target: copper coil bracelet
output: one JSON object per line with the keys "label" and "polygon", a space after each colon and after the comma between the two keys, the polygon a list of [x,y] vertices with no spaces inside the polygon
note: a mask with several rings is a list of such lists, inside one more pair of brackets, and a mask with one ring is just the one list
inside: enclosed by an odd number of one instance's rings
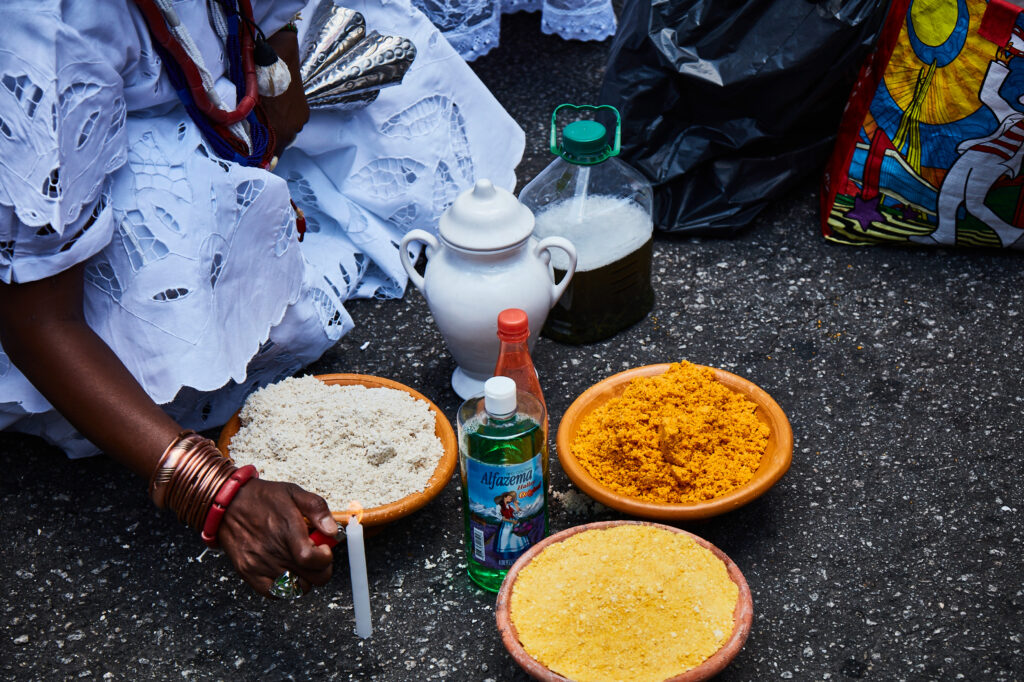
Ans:
{"label": "copper coil bracelet", "polygon": [[183,455],[197,442],[203,438],[190,429],[180,433],[167,447],[161,456],[150,478],[148,489],[149,495],[159,509],[166,508],[167,487],[172,475],[181,462]]}
{"label": "copper coil bracelet", "polygon": [[179,519],[198,531],[202,531],[218,493],[238,470],[231,460],[221,454],[213,441],[190,431],[180,433],[163,453],[151,477],[149,484],[149,494],[158,507],[172,509]]}

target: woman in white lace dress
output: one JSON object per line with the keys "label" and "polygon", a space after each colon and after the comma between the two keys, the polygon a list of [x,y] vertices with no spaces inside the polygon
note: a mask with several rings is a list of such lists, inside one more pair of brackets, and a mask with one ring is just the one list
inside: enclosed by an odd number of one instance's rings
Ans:
{"label": "woman in white lace dress", "polygon": [[[0,6],[5,39],[0,51],[0,386],[0,427],[39,435],[76,457],[103,451],[150,480],[158,504],[206,522],[206,514],[177,507],[213,503],[160,487],[182,485],[155,475],[189,450],[177,436],[183,429],[206,429],[223,423],[254,388],[289,375],[318,357],[354,325],[342,304],[348,297],[401,296],[406,282],[396,246],[404,232],[414,227],[433,229],[436,218],[460,190],[482,176],[511,189],[523,145],[522,132],[432,25],[405,0],[343,3],[363,14],[369,28],[412,39],[418,55],[401,84],[384,90],[373,104],[352,113],[316,109],[303,128],[307,112],[297,77],[284,95],[262,101],[281,142],[302,129],[273,172],[218,158],[182,106],[139,10],[126,0],[5,0]],[[330,552],[309,542],[303,516],[327,532],[334,528],[323,501],[289,484],[254,480],[239,485],[214,535],[246,581],[264,595],[286,570],[306,589],[330,576]],[[174,0],[173,8],[196,44],[222,98],[232,107],[236,90],[226,76],[226,46],[211,25],[208,0]],[[304,1],[255,1],[252,16],[294,72],[299,37],[284,28]],[[306,233],[300,244],[290,199],[305,213]]]}

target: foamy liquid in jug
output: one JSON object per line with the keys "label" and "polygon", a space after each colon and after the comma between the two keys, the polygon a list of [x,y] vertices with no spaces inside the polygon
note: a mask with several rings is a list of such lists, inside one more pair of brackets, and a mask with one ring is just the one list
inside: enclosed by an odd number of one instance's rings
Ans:
{"label": "foamy liquid in jug", "polygon": [[[606,338],[643,318],[652,307],[654,295],[650,282],[650,270],[652,250],[652,231],[650,215],[634,202],[624,198],[606,195],[575,196],[556,203],[536,215],[535,234],[538,238],[556,235],[569,239],[576,248],[578,257],[576,272],[566,291],[548,316],[542,334],[555,340],[570,343],[588,343]],[[552,250],[552,264],[558,278],[565,274],[568,266],[567,256],[559,250]]]}

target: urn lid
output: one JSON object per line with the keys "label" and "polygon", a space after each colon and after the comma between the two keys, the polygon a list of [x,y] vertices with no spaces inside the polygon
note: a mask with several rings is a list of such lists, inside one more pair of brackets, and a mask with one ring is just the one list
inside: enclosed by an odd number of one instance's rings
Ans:
{"label": "urn lid", "polygon": [[440,218],[439,234],[445,242],[456,248],[477,251],[495,251],[511,247],[525,240],[532,234],[534,226],[534,214],[510,192],[493,184],[490,180],[480,179],[472,188],[462,192]]}

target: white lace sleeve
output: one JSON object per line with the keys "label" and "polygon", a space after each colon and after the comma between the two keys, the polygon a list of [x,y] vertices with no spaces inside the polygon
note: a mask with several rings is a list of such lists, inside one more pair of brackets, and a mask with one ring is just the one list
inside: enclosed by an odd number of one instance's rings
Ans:
{"label": "white lace sleeve", "polygon": [[113,228],[108,199],[109,176],[126,161],[124,130],[125,110],[121,78],[116,68],[102,56],[96,42],[62,21],[60,3],[5,1],[0,7],[4,38],[0,51],[0,281],[23,282],[50,276],[89,258],[109,243]]}

